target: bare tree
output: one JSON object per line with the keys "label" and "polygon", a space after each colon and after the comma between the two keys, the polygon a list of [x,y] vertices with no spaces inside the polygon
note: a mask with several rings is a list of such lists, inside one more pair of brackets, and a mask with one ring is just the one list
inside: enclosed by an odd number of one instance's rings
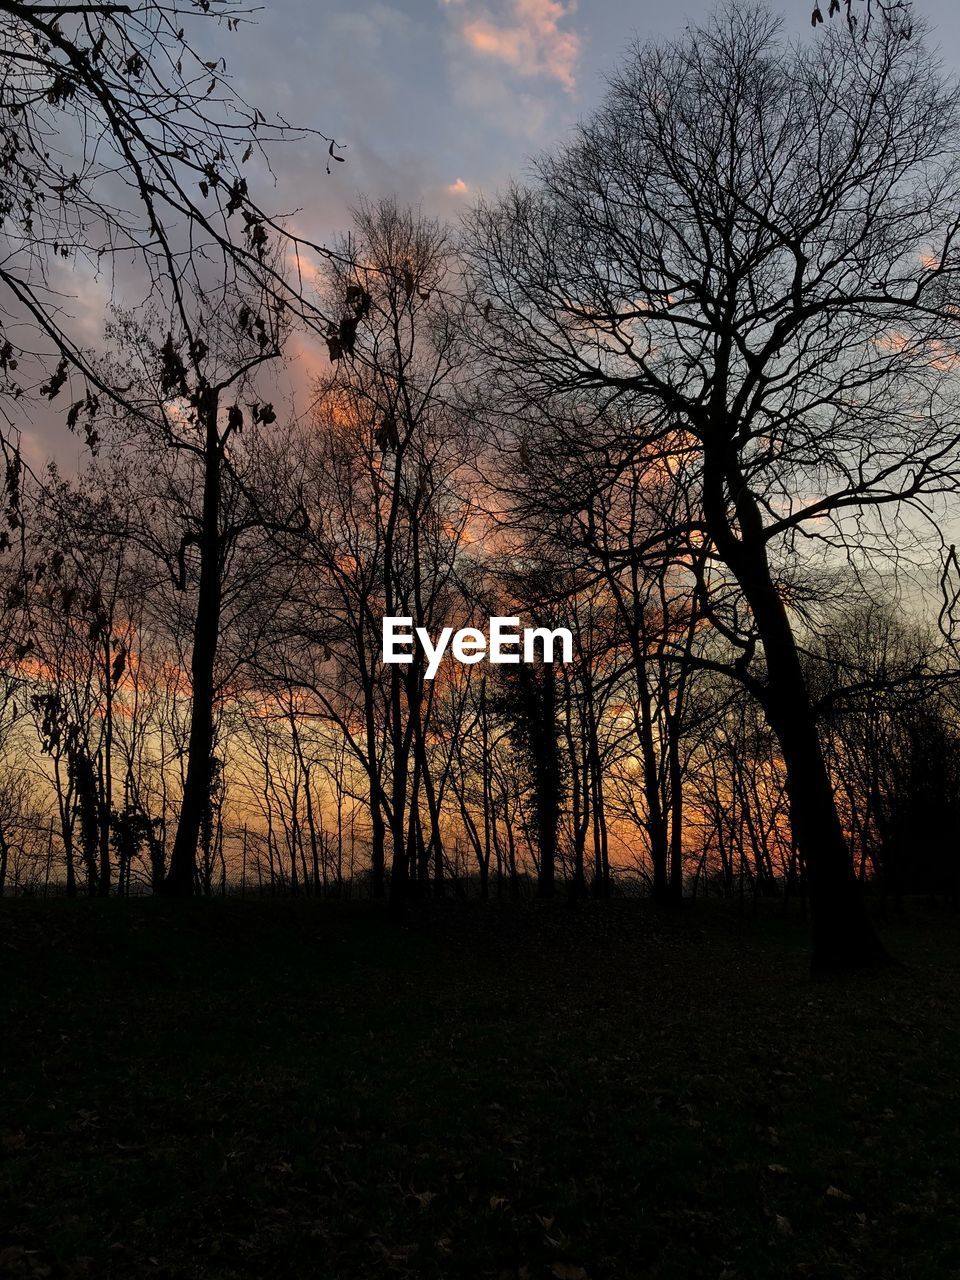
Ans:
{"label": "bare tree", "polygon": [[328,269],[323,303],[337,319],[326,335],[333,371],[318,383],[313,423],[302,441],[301,481],[309,508],[318,513],[304,552],[310,573],[298,565],[277,608],[278,639],[295,640],[322,662],[301,662],[301,679],[325,714],[335,719],[368,776],[373,849],[372,878],[375,895],[386,889],[386,841],[391,841],[390,893],[398,903],[428,865],[443,866],[438,788],[429,747],[435,687],[426,679],[424,653],[417,647],[409,664],[384,667],[380,660],[383,616],[404,616],[435,633],[458,597],[457,567],[469,510],[462,479],[469,456],[451,400],[458,359],[456,334],[450,324],[452,251],[441,226],[388,201],[356,211],[354,234]]}
{"label": "bare tree", "polygon": [[681,528],[669,520],[643,550],[648,557],[674,555],[685,540],[705,611],[738,658],[727,667],[761,699],[786,762],[794,830],[808,873],[814,910],[814,964],[825,967],[867,963],[883,955],[865,914],[837,814],[791,620],[791,605],[803,591],[805,552],[854,558],[906,551],[919,526],[936,528],[937,500],[960,484],[960,445],[952,355],[960,341],[953,286],[960,263],[956,243],[960,179],[956,155],[957,92],[942,81],[923,48],[879,24],[864,43],[832,32],[812,48],[783,49],[773,20],[753,7],[734,7],[675,44],[638,47],[613,79],[607,101],[568,147],[538,163],[538,184],[476,210],[466,248],[484,309],[474,329],[505,412],[525,412],[560,478],[589,451],[614,465],[641,453],[674,476],[689,508]]}
{"label": "bare tree", "polygon": [[[197,429],[179,433],[167,422],[172,444],[203,459],[202,519],[194,541],[201,559],[192,651],[193,712],[182,810],[166,885],[178,893],[191,892],[196,845],[211,786],[213,674],[220,619],[220,580],[227,544],[221,524],[222,483],[229,439],[243,424],[243,410],[235,398],[254,366],[275,351],[280,311],[326,329],[326,319],[291,276],[279,240],[295,259],[301,246],[258,206],[249,192],[244,166],[251,158],[265,158],[265,145],[291,135],[285,121],[270,124],[230,88],[224,58],[201,53],[197,17],[215,16],[230,30],[248,19],[247,11],[226,2],[47,5],[8,0],[0,6],[0,51],[3,197],[0,201],[0,378],[11,403],[39,396],[52,401],[70,386],[69,427],[83,426],[90,444],[97,444],[97,420],[106,402],[150,423],[177,406]],[[141,383],[85,346],[69,314],[69,295],[77,279],[94,280],[108,300],[122,294],[123,273],[132,271],[161,319],[152,401],[144,404]],[[22,470],[15,438],[0,432],[0,446],[6,454],[6,497],[15,522]],[[234,321],[236,361],[221,362],[225,315]],[[251,410],[256,424],[264,423],[264,405]]]}
{"label": "bare tree", "polygon": [[[253,201],[243,165],[265,157],[265,146],[292,134],[282,119],[270,123],[231,88],[224,57],[201,51],[204,18],[232,31],[250,20],[249,11],[229,0],[196,4],[168,0],[136,0],[131,4],[37,4],[22,0],[0,3],[1,161],[4,183],[0,214],[0,375],[15,398],[37,394],[53,400],[75,369],[81,376],[86,395],[75,403],[74,417],[90,409],[98,394],[122,401],[125,384],[104,379],[101,366],[77,334],[69,312],[69,294],[78,279],[97,281],[109,299],[131,260],[146,277],[154,304],[174,328],[186,323],[192,302],[202,298],[214,310],[221,289],[281,296],[315,320],[321,319],[267,246],[285,232]],[[333,141],[324,139],[335,160]]]}

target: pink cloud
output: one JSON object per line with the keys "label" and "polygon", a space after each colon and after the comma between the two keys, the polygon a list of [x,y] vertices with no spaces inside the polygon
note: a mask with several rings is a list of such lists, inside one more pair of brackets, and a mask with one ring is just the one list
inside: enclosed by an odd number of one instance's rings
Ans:
{"label": "pink cloud", "polygon": [[576,66],[580,51],[580,38],[575,32],[560,30],[560,23],[571,16],[575,8],[575,0],[510,0],[503,20],[497,20],[487,12],[462,24],[462,35],[474,52],[500,60],[527,76],[544,75],[556,79],[569,91],[574,90]]}

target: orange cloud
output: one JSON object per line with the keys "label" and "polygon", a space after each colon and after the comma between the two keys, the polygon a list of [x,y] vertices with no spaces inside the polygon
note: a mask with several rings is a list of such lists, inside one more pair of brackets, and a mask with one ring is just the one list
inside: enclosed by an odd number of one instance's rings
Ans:
{"label": "orange cloud", "polygon": [[452,194],[465,194],[468,190],[468,184],[463,179],[458,177],[454,182],[448,185],[447,191]]}
{"label": "orange cloud", "polygon": [[510,0],[508,14],[502,22],[486,14],[464,24],[461,35],[476,53],[498,59],[527,76],[544,75],[556,79],[570,92],[575,88],[575,72],[580,50],[580,38],[576,33],[560,30],[560,23],[574,12],[576,0]]}

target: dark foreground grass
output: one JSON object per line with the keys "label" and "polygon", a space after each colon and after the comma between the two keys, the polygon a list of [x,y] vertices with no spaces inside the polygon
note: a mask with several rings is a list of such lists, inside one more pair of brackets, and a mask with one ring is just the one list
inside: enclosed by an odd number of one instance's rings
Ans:
{"label": "dark foreground grass", "polygon": [[366,908],[322,908],[308,902],[8,902],[0,903],[0,1275],[16,1277],[318,1277],[500,1277],[522,1280],[858,1277],[936,1280],[960,1275],[960,938],[955,918],[914,906],[909,922],[886,930],[887,943],[907,964],[901,972],[811,983],[801,925],[702,908],[665,921],[636,903],[585,907],[447,908],[394,928]]}

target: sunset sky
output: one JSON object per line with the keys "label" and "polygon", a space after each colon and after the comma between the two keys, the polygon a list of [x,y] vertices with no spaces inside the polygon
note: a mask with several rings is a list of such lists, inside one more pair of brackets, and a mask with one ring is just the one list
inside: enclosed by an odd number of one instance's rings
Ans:
{"label": "sunset sky", "polygon": [[[509,178],[524,176],[529,157],[562,141],[578,118],[590,113],[604,94],[604,79],[634,40],[669,38],[706,19],[717,6],[710,0],[397,0],[270,0],[236,34],[212,23],[195,23],[195,35],[209,41],[209,54],[224,57],[235,89],[270,120],[277,115],[335,137],[346,160],[327,173],[326,146],[317,138],[274,147],[270,155],[277,186],[263,169],[253,180],[260,203],[270,210],[294,215],[294,225],[311,239],[327,243],[350,226],[349,210],[359,199],[392,196],[452,222],[480,192],[492,193]],[[69,472],[84,465],[88,455],[80,442],[63,427],[61,414],[40,410],[24,434],[24,452],[35,468],[52,453]],[[916,0],[915,11],[928,21],[947,70],[960,72],[960,11],[955,0]],[[89,342],[97,342],[108,297],[88,280],[78,287],[65,280],[63,288],[74,295],[72,310]],[[817,39],[809,21],[813,0],[782,0],[771,7],[784,14],[788,32],[802,40]],[[299,411],[310,379],[304,360],[291,378]]]}
{"label": "sunset sky", "polygon": [[[604,77],[634,38],[657,38],[680,34],[686,24],[702,22],[714,8],[712,0],[459,0],[334,0],[317,5],[309,0],[269,0],[253,27],[219,41],[238,86],[269,116],[273,111],[337,137],[348,160],[327,177],[321,148],[292,146],[275,154],[281,207],[302,207],[310,225],[329,235],[345,225],[347,208],[361,193],[373,197],[395,194],[440,215],[454,216],[479,190],[493,190],[508,177],[522,174],[528,156],[561,140],[578,117],[590,111],[602,96]],[[934,38],[949,69],[960,69],[960,11],[955,0],[917,0],[917,9],[936,28]],[[810,27],[811,0],[781,0],[789,30],[804,39],[816,38]]]}

